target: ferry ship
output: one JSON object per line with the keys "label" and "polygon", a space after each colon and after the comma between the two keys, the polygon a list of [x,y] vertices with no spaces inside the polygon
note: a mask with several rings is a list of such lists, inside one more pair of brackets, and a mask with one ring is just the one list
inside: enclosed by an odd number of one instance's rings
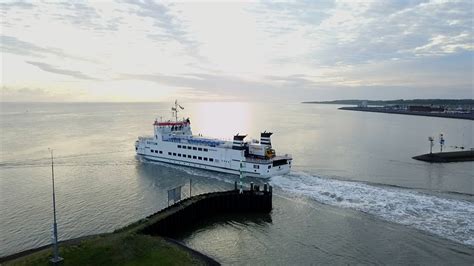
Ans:
{"label": "ferry ship", "polygon": [[277,175],[282,175],[290,172],[292,159],[291,155],[277,155],[275,151],[272,147],[271,138],[272,132],[261,132],[260,140],[245,141],[246,135],[235,134],[232,141],[204,137],[200,135],[192,135],[191,123],[189,118],[178,120],[178,111],[185,109],[175,101],[175,105],[171,109],[174,116],[174,121],[160,121],[156,120],[153,124],[154,128],[154,136],[147,136],[139,137],[135,144],[136,153],[147,160],[174,164],[208,170],[232,174],[239,174],[242,172],[245,176],[266,178]]}

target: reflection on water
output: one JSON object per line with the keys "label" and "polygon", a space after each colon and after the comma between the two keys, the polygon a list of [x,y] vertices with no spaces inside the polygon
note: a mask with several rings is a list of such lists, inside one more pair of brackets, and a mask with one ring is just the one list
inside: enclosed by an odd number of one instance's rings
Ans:
{"label": "reflection on water", "polygon": [[200,221],[196,221],[193,227],[187,228],[183,231],[171,236],[172,237],[178,239],[186,239],[193,236],[194,234],[206,231],[214,230],[223,226],[228,227],[235,229],[236,230],[226,230],[222,233],[219,233],[219,238],[225,238],[234,239],[238,238],[239,228],[247,227],[251,227],[258,228],[263,231],[268,230],[268,227],[271,225],[272,221],[271,215],[267,213],[225,213],[217,216],[212,216]]}

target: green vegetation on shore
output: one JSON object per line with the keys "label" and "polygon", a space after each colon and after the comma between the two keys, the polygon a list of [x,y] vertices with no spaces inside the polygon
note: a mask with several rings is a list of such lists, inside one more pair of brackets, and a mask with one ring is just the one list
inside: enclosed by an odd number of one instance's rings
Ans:
{"label": "green vegetation on shore", "polygon": [[[152,236],[140,233],[149,224],[154,223],[167,215],[172,211],[169,207],[164,210],[152,215],[117,230],[112,233],[88,236],[64,241],[59,244],[59,250],[60,256],[64,258],[60,265],[205,265],[209,264],[203,256],[198,256],[189,249],[174,243],[158,236]],[[51,246],[12,255],[18,257],[9,259],[1,265],[51,265],[49,259],[53,256]],[[178,208],[182,205],[196,200],[199,196],[187,199],[181,202],[174,208]]]}
{"label": "green vegetation on shore", "polygon": [[[142,230],[151,224],[153,224],[176,211],[186,207],[207,196],[205,195],[199,195],[186,199],[174,205],[124,227],[116,230],[112,233],[88,236],[64,241],[59,244],[59,250],[60,256],[64,258],[60,265],[214,265],[218,263],[208,257],[171,240],[158,236],[153,236],[142,233]],[[53,256],[52,252],[52,248],[48,246],[14,254],[4,258],[0,258],[0,265],[51,265],[49,259]]]}
{"label": "green vegetation on shore", "polygon": [[[64,244],[60,244],[60,255],[65,258],[61,265],[162,265],[205,265],[206,263],[192,254],[188,251],[177,245],[158,237],[127,232],[94,236],[74,243]],[[50,265],[49,258],[53,257],[51,248],[48,248],[7,262],[3,265]]]}
{"label": "green vegetation on shore", "polygon": [[456,106],[474,106],[474,99],[414,99],[406,100],[400,99],[394,100],[365,100],[352,99],[348,100],[344,100],[324,101],[312,101],[302,102],[302,103],[325,104],[332,104],[353,105],[357,105],[364,101],[367,101],[367,105],[425,105]]}

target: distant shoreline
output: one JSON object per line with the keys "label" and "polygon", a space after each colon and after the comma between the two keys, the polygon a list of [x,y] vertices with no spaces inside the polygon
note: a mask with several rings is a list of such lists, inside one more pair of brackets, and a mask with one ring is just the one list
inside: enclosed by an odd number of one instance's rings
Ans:
{"label": "distant shoreline", "polygon": [[342,110],[354,111],[371,112],[383,113],[396,114],[405,115],[426,116],[433,117],[450,118],[455,119],[474,120],[474,113],[445,113],[423,112],[417,112],[405,110],[388,110],[383,108],[375,107],[342,107],[337,109]]}
{"label": "distant shoreline", "polygon": [[328,104],[351,105],[358,105],[365,101],[367,105],[429,105],[455,106],[474,106],[474,99],[415,99],[405,100],[401,99],[393,100],[369,100],[352,99],[348,100],[344,100],[322,101],[306,101],[301,103],[308,104]]}

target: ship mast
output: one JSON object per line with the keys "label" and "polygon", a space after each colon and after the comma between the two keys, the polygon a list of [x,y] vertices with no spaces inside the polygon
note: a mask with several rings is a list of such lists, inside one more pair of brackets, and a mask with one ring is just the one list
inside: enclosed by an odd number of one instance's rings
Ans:
{"label": "ship mast", "polygon": [[171,108],[172,111],[175,117],[175,122],[178,122],[178,117],[179,107],[182,110],[184,110],[184,106],[183,108],[182,106],[178,104],[177,100],[175,100],[175,106]]}

